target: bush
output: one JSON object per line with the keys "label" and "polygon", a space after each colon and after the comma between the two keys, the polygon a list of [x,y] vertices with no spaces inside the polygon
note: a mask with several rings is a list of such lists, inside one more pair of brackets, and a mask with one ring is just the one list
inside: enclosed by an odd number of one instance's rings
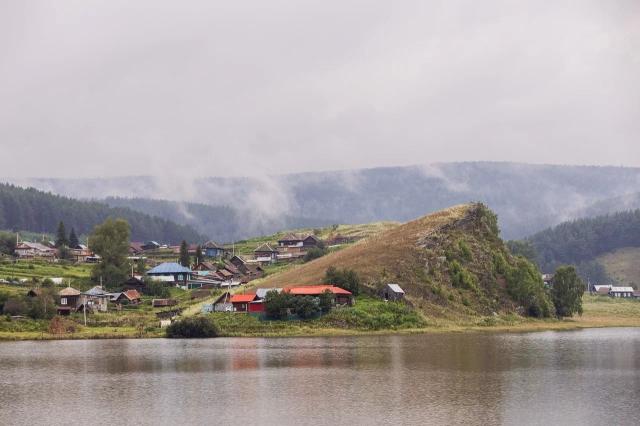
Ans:
{"label": "bush", "polygon": [[308,319],[316,316],[320,314],[321,310],[317,299],[309,296],[305,296],[303,297],[298,297],[294,299],[294,311],[300,319]]}
{"label": "bush", "polygon": [[293,296],[284,292],[279,293],[276,291],[270,291],[266,294],[264,302],[266,315],[268,319],[279,320],[285,319],[288,317],[290,309],[294,306]]}
{"label": "bush", "polygon": [[49,323],[48,332],[52,334],[62,334],[73,333],[77,331],[78,327],[76,323],[69,319],[59,316],[55,316]]}
{"label": "bush", "polygon": [[526,309],[528,315],[536,317],[550,317],[553,306],[544,288],[541,276],[537,268],[523,257],[517,257],[515,267],[508,266],[505,274],[507,282],[507,291],[512,298]]}
{"label": "bush", "polygon": [[145,295],[154,296],[160,298],[170,298],[170,291],[168,287],[167,287],[161,282],[153,280],[147,280],[145,283],[145,288],[143,291]]}
{"label": "bush", "polygon": [[455,287],[477,291],[478,290],[477,283],[477,277],[472,273],[462,266],[456,259],[450,262],[449,268],[451,277],[452,285]]}
{"label": "bush", "polygon": [[326,270],[325,277],[325,282],[336,285],[351,292],[355,296],[359,295],[360,283],[360,278],[356,271],[349,269],[343,269],[341,270],[331,267]]}
{"label": "bush", "polygon": [[315,259],[319,258],[323,256],[327,253],[326,249],[315,247],[307,251],[307,252],[304,257],[304,262],[309,262]]}
{"label": "bush", "polygon": [[4,302],[3,307],[3,313],[9,315],[27,315],[27,306],[23,299],[19,298],[10,298]]}
{"label": "bush", "polygon": [[189,317],[174,322],[167,327],[166,334],[168,338],[210,338],[218,336],[218,328],[211,319],[201,316]]}

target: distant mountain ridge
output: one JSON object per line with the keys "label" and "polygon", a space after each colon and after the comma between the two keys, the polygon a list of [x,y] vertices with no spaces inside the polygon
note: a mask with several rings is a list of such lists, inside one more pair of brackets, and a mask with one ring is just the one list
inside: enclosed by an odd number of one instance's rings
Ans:
{"label": "distant mountain ridge", "polygon": [[[12,179],[17,183],[24,183],[63,194],[83,198],[95,198],[97,194],[118,197],[164,199],[233,209],[241,220],[229,234],[259,235],[263,231],[310,226],[320,226],[328,222],[352,224],[386,220],[403,222],[452,205],[474,201],[482,201],[498,214],[504,239],[521,238],[562,222],[582,216],[584,210],[595,203],[634,192],[640,185],[640,168],[618,167],[543,165],[489,162],[466,162],[397,167],[238,178],[209,178],[187,179],[179,177],[130,177],[95,179]],[[164,208],[163,217],[191,225],[203,232],[211,227],[211,218],[189,213],[181,220]],[[144,203],[126,203],[129,208],[150,211]],[[215,239],[227,234],[209,235]]]}
{"label": "distant mountain ridge", "polygon": [[38,232],[48,232],[52,233],[56,231],[59,221],[63,221],[69,229],[73,227],[78,234],[86,234],[91,232],[94,226],[102,222],[108,217],[125,218],[131,226],[131,239],[144,241],[153,239],[168,243],[176,244],[185,239],[191,242],[203,242],[206,238],[190,227],[177,224],[165,219],[148,215],[126,208],[114,208],[102,203],[91,201],[81,201],[62,196],[50,194],[31,188],[27,189],[5,184],[0,184],[0,229],[18,230]]}

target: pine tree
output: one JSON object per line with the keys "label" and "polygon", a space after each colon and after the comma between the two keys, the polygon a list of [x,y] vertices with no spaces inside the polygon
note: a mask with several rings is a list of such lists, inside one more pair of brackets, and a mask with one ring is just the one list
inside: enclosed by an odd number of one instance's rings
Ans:
{"label": "pine tree", "polygon": [[64,246],[68,246],[69,242],[66,233],[65,225],[64,225],[63,221],[60,221],[57,229],[55,245],[58,248]]}
{"label": "pine tree", "polygon": [[182,266],[189,267],[190,265],[190,257],[188,251],[188,246],[187,241],[183,240],[180,247],[180,263]]}
{"label": "pine tree", "polygon": [[75,230],[72,226],[71,231],[69,237],[69,247],[74,249],[78,247],[80,243],[79,244],[79,240],[75,232]]}
{"label": "pine tree", "polygon": [[196,249],[196,252],[195,257],[196,257],[195,261],[197,262],[201,262],[203,259],[203,254],[201,245],[198,245]]}

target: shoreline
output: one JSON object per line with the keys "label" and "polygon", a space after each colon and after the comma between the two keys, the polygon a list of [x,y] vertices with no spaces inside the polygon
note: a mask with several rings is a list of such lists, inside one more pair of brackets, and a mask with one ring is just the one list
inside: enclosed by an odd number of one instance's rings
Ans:
{"label": "shoreline", "polygon": [[[289,338],[322,337],[373,336],[421,334],[462,333],[507,333],[511,334],[553,331],[567,331],[598,328],[640,328],[640,317],[578,318],[558,320],[541,320],[525,319],[521,322],[513,324],[483,325],[473,324],[463,325],[447,324],[417,328],[372,330],[356,329],[324,328],[305,328],[288,332],[257,332],[220,333],[220,338]],[[23,341],[83,340],[142,339],[149,339],[166,338],[165,333],[145,333],[141,335],[135,330],[121,329],[108,333],[87,333],[87,329],[77,333],[58,335],[40,332],[0,332],[0,342]]]}

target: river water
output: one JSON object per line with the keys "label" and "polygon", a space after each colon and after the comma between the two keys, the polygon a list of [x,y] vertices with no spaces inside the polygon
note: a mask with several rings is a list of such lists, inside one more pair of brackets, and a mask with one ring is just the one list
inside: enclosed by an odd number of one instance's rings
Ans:
{"label": "river water", "polygon": [[0,425],[62,424],[238,424],[242,425],[367,424],[474,424],[607,425],[640,424],[640,329],[619,328],[518,334],[461,333],[422,335],[318,338],[226,338],[203,340],[103,340],[28,342],[0,342]]}

